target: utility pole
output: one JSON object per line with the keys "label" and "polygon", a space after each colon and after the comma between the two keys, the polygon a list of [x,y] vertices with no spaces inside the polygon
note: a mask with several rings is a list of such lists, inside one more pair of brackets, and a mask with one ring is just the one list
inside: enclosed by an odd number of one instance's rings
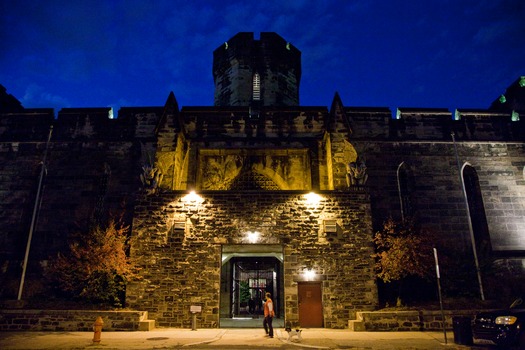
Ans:
{"label": "utility pole", "polygon": [[443,328],[445,344],[447,344],[447,337],[445,321],[445,317],[443,307],[442,294],[441,290],[440,275],[439,264],[437,250],[436,248],[433,248],[434,257],[435,261],[436,275],[437,284],[439,297],[440,306],[442,321],[442,328]]}
{"label": "utility pole", "polygon": [[458,155],[454,132],[451,132],[455,154],[458,170],[459,180],[461,185],[466,209],[469,228],[470,237],[475,265],[479,287],[481,300],[485,300],[481,275],[478,258],[477,251],[473,229],[472,220],[469,207],[468,199],[464,182],[461,173],[461,167]]}
{"label": "utility pole", "polygon": [[21,279],[18,294],[17,300],[21,300],[22,296],[29,255],[33,233],[35,228],[36,220],[40,205],[40,201],[41,191],[43,180],[46,170],[46,163],[48,150],[53,128],[51,124],[50,128],[42,162],[41,168],[35,201],[32,216],[30,228],[26,248],[25,255],[23,263]]}

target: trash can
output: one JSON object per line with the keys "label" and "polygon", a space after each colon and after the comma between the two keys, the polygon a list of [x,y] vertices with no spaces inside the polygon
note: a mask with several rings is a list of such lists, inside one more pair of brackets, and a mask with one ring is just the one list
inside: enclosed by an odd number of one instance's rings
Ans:
{"label": "trash can", "polygon": [[473,339],[471,323],[471,317],[453,317],[453,327],[454,341],[456,344],[467,345],[473,345]]}

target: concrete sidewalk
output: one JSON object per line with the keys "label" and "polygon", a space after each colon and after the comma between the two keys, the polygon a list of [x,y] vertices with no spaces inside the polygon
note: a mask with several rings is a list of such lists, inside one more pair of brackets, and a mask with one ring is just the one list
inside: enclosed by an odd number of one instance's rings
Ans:
{"label": "concrete sidewalk", "polygon": [[199,329],[195,331],[187,329],[157,329],[147,332],[102,332],[101,343],[97,344],[92,343],[93,332],[0,332],[0,349],[6,350],[55,349],[102,349],[106,350],[121,349],[131,350],[136,349],[250,349],[372,349],[384,350],[451,349],[491,349],[480,345],[468,346],[455,344],[452,333],[447,333],[448,343],[444,343],[444,334],[439,332],[351,332],[347,330],[317,329],[303,329],[301,342],[287,340],[288,334],[282,329],[275,329],[275,338],[265,337],[263,329],[222,329]]}

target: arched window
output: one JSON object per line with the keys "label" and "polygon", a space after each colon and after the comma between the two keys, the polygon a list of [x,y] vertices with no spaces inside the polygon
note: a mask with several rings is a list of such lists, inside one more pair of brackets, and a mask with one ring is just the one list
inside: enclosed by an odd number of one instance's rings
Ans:
{"label": "arched window", "polygon": [[470,164],[464,164],[462,171],[462,179],[464,183],[465,193],[467,198],[468,206],[475,242],[477,254],[481,257],[487,257],[492,251],[491,243],[482,195],[476,170]]}
{"label": "arched window", "polygon": [[398,189],[399,196],[400,200],[401,212],[401,216],[403,220],[406,218],[413,216],[414,212],[413,206],[411,200],[411,194],[412,190],[409,184],[409,172],[406,163],[402,162],[398,167],[397,173]]}
{"label": "arched window", "polygon": [[261,98],[261,94],[260,75],[257,73],[256,72],[253,76],[253,100],[255,101],[259,101]]}

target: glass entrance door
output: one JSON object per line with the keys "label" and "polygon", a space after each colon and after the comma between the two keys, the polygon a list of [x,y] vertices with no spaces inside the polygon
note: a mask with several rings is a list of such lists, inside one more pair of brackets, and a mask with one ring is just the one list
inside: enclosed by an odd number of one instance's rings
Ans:
{"label": "glass entrance door", "polygon": [[262,326],[264,297],[266,292],[271,292],[276,316],[273,323],[274,327],[284,327],[283,321],[280,317],[284,316],[283,249],[281,245],[261,244],[241,244],[237,245],[222,245],[220,292],[220,305],[219,309],[220,319],[220,327],[227,328],[257,328]]}
{"label": "glass entrance door", "polygon": [[270,257],[236,257],[231,259],[232,283],[231,303],[232,317],[244,317],[257,318],[263,316],[263,305],[265,293],[270,291],[274,304],[275,310],[278,311],[279,296],[277,295],[278,287],[278,273],[280,270],[280,262],[276,258]]}

